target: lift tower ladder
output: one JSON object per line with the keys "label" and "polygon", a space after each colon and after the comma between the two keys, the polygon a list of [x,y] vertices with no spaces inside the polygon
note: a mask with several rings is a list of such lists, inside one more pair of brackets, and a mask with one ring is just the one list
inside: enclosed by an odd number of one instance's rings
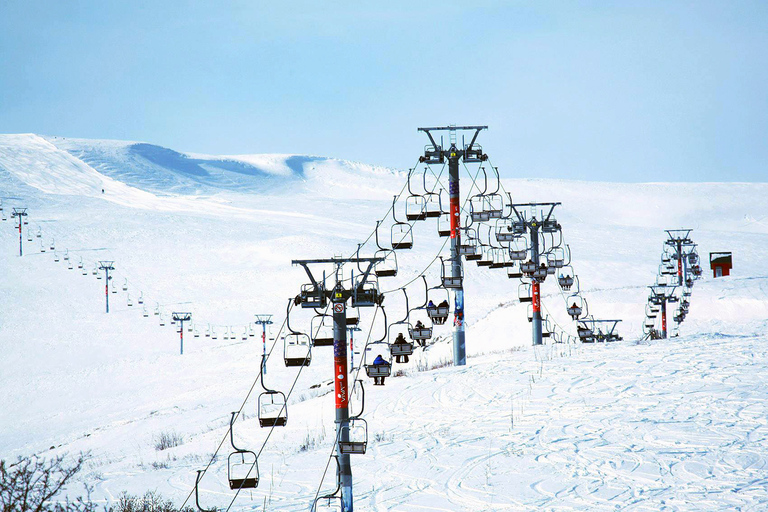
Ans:
{"label": "lift tower ladder", "polygon": [[[348,300],[357,294],[359,288],[364,286],[376,263],[383,261],[383,258],[374,257],[370,258],[343,258],[336,257],[327,259],[293,260],[291,264],[303,267],[316,291],[325,294],[325,298],[330,300],[333,311],[334,337],[334,363],[336,443],[338,465],[337,470],[337,481],[340,482],[342,507],[342,512],[353,512],[353,485],[350,455],[341,452],[340,443],[349,442],[349,396],[351,392],[351,386],[347,384],[348,377],[347,356],[347,345],[346,304]],[[333,265],[334,269],[335,283],[332,289],[328,290],[315,279],[309,265]],[[343,269],[344,264],[360,264],[367,263],[367,267],[358,280],[356,285],[354,279],[350,281],[350,288],[344,288]],[[376,303],[380,302],[377,297]]]}
{"label": "lift tower ladder", "polygon": [[[453,344],[454,365],[460,366],[466,364],[465,327],[464,310],[464,297],[462,275],[462,260],[458,250],[460,243],[460,186],[459,163],[461,159],[465,163],[486,161],[487,157],[476,143],[477,138],[480,132],[488,128],[487,126],[455,126],[451,126],[418,128],[418,132],[425,132],[431,144],[425,148],[424,155],[420,157],[420,162],[430,164],[444,164],[447,158],[449,173],[450,222],[451,258],[451,279],[460,283],[458,287],[452,287],[454,291],[454,321]],[[474,131],[470,143],[461,149],[457,147],[456,131]],[[449,149],[443,149],[442,144],[437,144],[432,132],[448,131],[450,144]]]}
{"label": "lift tower ladder", "polygon": [[[550,202],[548,203],[528,203],[510,204],[512,210],[517,218],[517,222],[521,223],[530,234],[531,250],[530,259],[538,268],[540,261],[539,232],[543,230],[548,232],[555,227],[560,228],[552,217],[553,211],[561,202]],[[543,345],[543,338],[540,291],[540,284],[546,278],[545,274],[540,276],[533,276],[531,285],[532,305],[532,340],[534,346]],[[535,212],[536,207],[549,207],[548,213],[540,215],[541,219],[536,219]],[[527,207],[535,211],[529,219],[524,212]]]}

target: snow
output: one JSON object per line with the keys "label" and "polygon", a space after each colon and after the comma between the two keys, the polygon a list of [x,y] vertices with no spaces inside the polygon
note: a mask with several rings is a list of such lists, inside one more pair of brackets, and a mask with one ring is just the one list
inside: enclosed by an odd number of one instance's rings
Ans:
{"label": "snow", "polygon": [[[418,371],[451,361],[450,326],[434,328],[439,340],[403,367],[405,374],[374,388],[366,378],[366,419],[369,425],[369,453],[353,457],[356,507],[361,510],[735,510],[759,510],[768,507],[766,379],[766,331],[768,315],[768,184],[699,183],[618,184],[553,180],[504,179],[515,202],[562,201],[556,212],[591,310],[599,317],[624,319],[618,328],[626,341],[610,344],[531,347],[525,306],[517,301],[517,283],[496,271],[466,265],[467,366]],[[203,469],[222,440],[226,443],[201,483],[200,505],[226,507],[234,496],[225,482],[230,412],[239,408],[258,373],[262,348],[259,334],[241,339],[258,312],[275,314],[270,338],[277,334],[289,300],[307,278],[290,260],[354,253],[406,183],[405,172],[335,159],[294,155],[213,156],[178,152],[139,142],[84,140],[26,134],[0,136],[0,195],[5,214],[14,206],[29,207],[22,259],[18,257],[18,234],[10,219],[0,223],[0,458],[90,451],[93,457],[83,478],[95,485],[94,498],[113,501],[123,490],[139,495],[152,488],[180,503],[190,495],[197,469]],[[331,349],[314,349],[312,365],[301,372],[289,402],[289,425],[272,433],[259,460],[262,485],[237,497],[238,509],[297,510],[307,510],[316,492],[334,441]],[[694,286],[690,312],[677,338],[639,344],[645,299],[656,272],[666,229],[689,226],[704,261],[709,251],[734,251],[733,276],[702,280]],[[401,272],[383,287],[392,291],[418,276],[444,244],[431,220],[415,226],[415,249],[398,255]],[[235,428],[236,443],[257,450],[268,435],[255,418],[258,384]],[[558,287],[548,281],[541,287],[545,311],[568,332],[575,332]],[[280,343],[268,363],[266,385],[287,392],[297,375],[296,368],[284,368]],[[191,311],[200,338],[185,332],[185,354],[180,356],[177,329],[167,323],[171,311]],[[99,260],[114,260],[116,293],[110,293],[110,314],[104,314],[104,283],[91,273]],[[157,452],[153,439],[172,430],[184,436],[181,446]],[[389,323],[405,315],[401,291],[385,299]],[[362,346],[371,328],[372,311],[363,311],[356,346]],[[311,313],[294,310],[292,327],[308,329]],[[424,300],[421,280],[408,287],[412,303]],[[439,260],[426,271],[431,284],[439,277]],[[332,467],[321,488],[333,490]],[[299,450],[308,438],[317,442],[314,448]],[[205,338],[206,328],[216,331],[218,339]],[[381,337],[379,317],[371,331]],[[361,254],[373,254],[372,239]],[[142,317],[141,295],[150,316]],[[155,308],[166,318],[161,328]],[[82,257],[87,276],[76,266]]]}

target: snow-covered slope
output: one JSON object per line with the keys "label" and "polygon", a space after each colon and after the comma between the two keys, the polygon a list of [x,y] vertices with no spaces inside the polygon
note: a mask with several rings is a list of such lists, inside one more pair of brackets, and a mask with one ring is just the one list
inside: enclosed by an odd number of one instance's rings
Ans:
{"label": "snow-covered slope", "polygon": [[[621,184],[547,180],[505,179],[503,185],[516,202],[562,201],[557,213],[590,306],[597,316],[623,318],[620,329],[627,341],[613,345],[530,348],[530,329],[514,283],[503,274],[466,265],[467,367],[416,371],[450,361],[449,327],[435,328],[440,339],[383,388],[366,388],[371,452],[352,461],[359,509],[376,510],[663,509],[758,509],[768,503],[766,490],[765,333],[768,303],[768,184]],[[402,172],[332,159],[286,155],[213,156],[185,154],[143,143],[77,140],[31,135],[4,135],[0,137],[0,196],[6,215],[13,206],[29,207],[29,224],[24,230],[25,257],[18,258],[18,235],[9,220],[0,223],[0,457],[92,450],[93,460],[85,477],[96,484],[96,499],[113,499],[123,490],[138,493],[155,488],[181,503],[190,494],[196,469],[204,467],[226,433],[230,411],[238,409],[258,372],[262,343],[248,331],[256,313],[275,314],[271,337],[277,334],[288,302],[307,278],[290,260],[354,253],[406,182]],[[318,349],[291,394],[289,426],[272,434],[259,461],[264,485],[234,502],[237,508],[278,510],[305,510],[317,490],[333,441],[333,401],[329,391],[331,355]],[[704,259],[709,251],[733,250],[735,266],[732,278],[700,281],[694,288],[690,313],[678,339],[637,346],[647,288],[656,273],[665,228],[690,227]],[[425,270],[434,284],[440,267],[431,263],[443,244],[432,220],[415,226],[415,250],[399,255],[401,273],[383,288],[393,291]],[[226,460],[219,456],[201,485],[202,506],[227,506],[233,495],[226,487]],[[268,433],[255,420],[255,394],[251,394],[236,432],[243,445],[258,449]],[[267,385],[288,392],[298,374],[283,365],[280,343],[268,363]],[[545,309],[565,328],[573,331],[557,287],[546,282],[542,291]],[[198,336],[185,332],[185,356],[178,356],[178,335],[168,322],[171,311],[191,311]],[[110,315],[104,313],[104,284],[92,274],[98,260],[116,261]],[[182,446],[157,452],[153,438],[170,430],[185,436]],[[386,301],[390,321],[403,315],[402,293],[391,293]],[[371,312],[362,311],[362,344],[371,326]],[[297,311],[293,326],[308,329],[309,315]],[[418,281],[409,288],[413,297],[423,293]],[[370,239],[361,252],[370,256],[375,248]],[[318,444],[302,452],[308,439]]]}

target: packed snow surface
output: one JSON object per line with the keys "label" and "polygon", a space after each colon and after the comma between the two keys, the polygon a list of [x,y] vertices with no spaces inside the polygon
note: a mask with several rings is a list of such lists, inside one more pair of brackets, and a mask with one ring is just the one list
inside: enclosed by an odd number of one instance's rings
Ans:
{"label": "packed snow surface", "polygon": [[[0,197],[5,219],[0,230],[0,459],[90,451],[91,459],[80,481],[94,485],[93,498],[106,501],[155,489],[180,504],[194,505],[195,471],[209,466],[200,485],[200,505],[238,510],[307,510],[315,496],[334,490],[333,461],[321,482],[335,441],[332,348],[313,348],[311,365],[300,372],[283,364],[282,326],[288,302],[308,279],[290,260],[354,254],[371,257],[376,249],[373,228],[405,186],[408,173],[323,157],[295,155],[214,156],[185,153],[141,142],[83,140],[25,134],[0,136]],[[768,501],[768,184],[627,184],[515,179],[507,169],[502,185],[515,202],[561,201],[556,213],[592,314],[617,319],[624,341],[603,345],[549,345],[533,349],[525,307],[517,299],[517,282],[496,271],[465,264],[468,365],[451,367],[450,325],[435,327],[436,340],[380,388],[365,378],[365,417],[369,426],[368,454],[352,456],[356,510],[766,510]],[[648,285],[654,282],[666,229],[692,227],[707,276],[694,286],[690,313],[675,339],[639,343]],[[407,284],[411,308],[425,300],[421,272],[436,286],[446,248],[431,218],[414,226],[414,249],[398,253],[399,276],[382,281],[389,324],[405,317],[404,297],[398,288]],[[273,313],[265,385],[289,393],[289,425],[272,430],[259,427],[256,411],[260,385],[256,383],[263,347],[254,314]],[[227,484],[229,414],[245,404],[234,429],[236,444],[259,453],[260,487],[234,495]],[[557,285],[549,279],[542,288],[544,310],[565,332],[576,333]],[[366,341],[381,338],[383,319],[363,307],[354,356],[358,367]],[[709,251],[733,251],[733,276],[713,280],[706,265]],[[172,311],[190,311],[194,317],[180,356],[178,326],[169,324]],[[109,314],[104,313],[105,291],[97,266],[100,260],[114,261]],[[22,230],[24,257],[18,257],[19,236],[11,208],[28,207],[29,223]],[[291,313],[291,328],[309,332],[312,313],[298,308]],[[160,434],[178,434],[179,446],[156,450]],[[463,196],[479,193],[468,173],[462,175]],[[391,214],[379,233],[382,245],[388,245]],[[352,398],[353,412],[361,407],[359,391]],[[78,496],[83,489],[73,484],[67,493]],[[422,147],[414,140],[414,162]],[[447,298],[435,289],[429,298]]]}

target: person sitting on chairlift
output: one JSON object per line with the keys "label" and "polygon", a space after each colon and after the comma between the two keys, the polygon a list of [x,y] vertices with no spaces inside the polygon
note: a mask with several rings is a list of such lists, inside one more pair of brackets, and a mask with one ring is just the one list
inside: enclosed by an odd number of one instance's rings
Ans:
{"label": "person sitting on chairlift", "polygon": [[436,307],[432,300],[430,299],[427,306],[428,309],[435,309]]}
{"label": "person sitting on chairlift", "polygon": [[[380,353],[374,360],[373,365],[376,366],[390,366],[390,363],[383,358]],[[381,376],[379,377],[374,377],[374,385],[383,385],[385,377]]]}
{"label": "person sitting on chairlift", "polygon": [[440,303],[439,303],[438,307],[443,308],[443,307],[447,308],[448,306],[449,305],[447,300],[445,300]]}
{"label": "person sitting on chairlift", "polygon": [[421,330],[419,329],[424,329],[424,324],[419,320],[418,320],[415,325],[415,328]]}

